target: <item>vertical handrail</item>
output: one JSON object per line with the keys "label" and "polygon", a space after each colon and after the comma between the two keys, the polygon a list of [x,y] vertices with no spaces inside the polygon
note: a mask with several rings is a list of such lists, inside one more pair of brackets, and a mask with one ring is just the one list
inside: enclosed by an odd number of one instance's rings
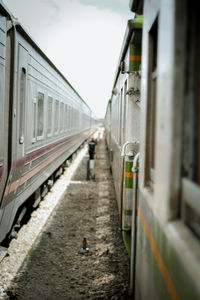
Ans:
{"label": "vertical handrail", "polygon": [[134,156],[133,167],[133,181],[134,197],[133,202],[135,205],[133,206],[134,212],[134,216],[132,219],[132,224],[131,243],[131,249],[130,268],[130,293],[131,295],[134,293],[135,283],[136,259],[136,253],[137,225],[137,191],[138,181],[139,163],[140,153],[137,153],[135,157]]}
{"label": "vertical handrail", "polygon": [[122,230],[122,216],[123,212],[122,214],[123,210],[123,188],[124,182],[123,184],[124,180],[124,166],[125,156],[122,156],[122,166],[121,177],[120,192],[120,216],[119,225],[119,229]]}

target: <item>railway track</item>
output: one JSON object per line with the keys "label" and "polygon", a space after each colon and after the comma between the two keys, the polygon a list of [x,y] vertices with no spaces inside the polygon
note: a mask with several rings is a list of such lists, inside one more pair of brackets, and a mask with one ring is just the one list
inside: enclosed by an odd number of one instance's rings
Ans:
{"label": "railway track", "polygon": [[[0,266],[0,274],[1,295],[2,299],[110,299],[127,299],[129,259],[118,228],[118,213],[112,178],[109,172],[109,165],[103,136],[98,145],[97,156],[95,163],[96,181],[86,181],[86,166],[88,158],[86,146],[80,153],[70,167],[55,184],[51,192],[45,198],[38,210],[34,212],[29,223],[20,230],[18,240],[13,240],[8,250],[9,257],[5,257]],[[88,253],[80,254],[80,249],[83,237],[86,237],[90,249]]]}

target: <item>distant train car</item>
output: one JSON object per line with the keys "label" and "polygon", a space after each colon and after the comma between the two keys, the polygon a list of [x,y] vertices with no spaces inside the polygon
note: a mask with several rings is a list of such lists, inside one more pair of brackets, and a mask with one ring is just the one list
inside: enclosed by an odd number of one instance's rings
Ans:
{"label": "distant train car", "polygon": [[[117,198],[118,205],[120,212],[120,217],[121,225],[126,232],[130,231],[131,227],[132,205],[132,177],[133,175],[131,169],[134,155],[138,152],[140,133],[140,96],[141,74],[141,47],[142,25],[143,17],[138,15],[134,20],[129,20],[125,34],[117,69],[115,76],[111,99],[108,104],[105,118],[106,138],[110,154],[110,158]],[[121,165],[121,154],[122,148],[125,143],[127,156],[123,163]],[[124,184],[120,181],[124,179]],[[121,172],[124,168],[125,173]],[[122,178],[121,174],[126,176]]]}
{"label": "distant train car", "polygon": [[15,230],[29,205],[37,206],[43,194],[48,190],[57,175],[62,172],[62,168],[67,160],[80,146],[88,137],[96,123],[91,110],[71,85],[39,48],[19,23],[15,21],[8,10],[1,3],[0,8],[0,91],[1,95],[0,126],[0,236],[0,242],[8,235],[15,235]]}
{"label": "distant train car", "polygon": [[[107,108],[106,120],[107,144],[110,151],[111,163],[119,206],[121,226],[125,243],[130,255],[130,289],[136,299],[200,299],[200,159],[200,64],[199,60],[200,42],[200,23],[198,15],[198,4],[194,1],[130,0],[130,9],[137,14],[143,14],[142,37],[141,42],[142,52],[141,83],[136,94],[135,82],[138,74],[130,67],[130,63],[133,58],[129,53],[134,43],[134,30],[129,34],[125,36],[117,69],[117,73],[113,88],[113,93]],[[123,74],[124,56],[125,52],[129,57],[129,69]],[[121,91],[126,90],[125,79],[127,77],[127,91],[125,101]],[[136,79],[131,82],[131,76]],[[126,118],[123,123],[123,114]],[[120,160],[120,150],[122,156]]]}

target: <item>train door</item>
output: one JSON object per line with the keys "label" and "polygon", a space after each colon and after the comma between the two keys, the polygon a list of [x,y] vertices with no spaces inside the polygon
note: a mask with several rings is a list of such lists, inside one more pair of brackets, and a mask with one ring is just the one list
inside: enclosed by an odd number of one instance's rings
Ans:
{"label": "train door", "polygon": [[5,52],[6,46],[6,18],[2,15],[0,13],[0,203],[3,192],[7,176],[7,152],[8,147],[7,136],[6,123],[8,123],[8,109],[6,106],[5,84],[6,70],[6,50]]}
{"label": "train door", "polygon": [[1,166],[2,174],[1,172],[0,195],[0,242],[5,238],[10,217],[12,210],[13,205],[10,201],[9,196],[9,188],[11,183],[12,177],[11,171],[12,161],[12,138],[13,116],[12,112],[13,106],[12,96],[13,86],[13,80],[10,79],[14,77],[14,63],[13,46],[14,36],[12,28],[7,32],[6,20],[1,15],[0,22],[0,27],[1,35],[0,42],[1,53],[0,51],[1,61],[1,72],[0,95],[0,103],[2,104],[0,112],[0,144],[2,144],[1,153]]}
{"label": "train door", "polygon": [[24,156],[25,152],[25,126],[26,118],[25,109],[27,94],[27,75],[28,55],[28,51],[20,44],[19,43],[18,50],[18,91],[17,95],[18,103],[18,124],[17,151],[17,157],[18,159]]}

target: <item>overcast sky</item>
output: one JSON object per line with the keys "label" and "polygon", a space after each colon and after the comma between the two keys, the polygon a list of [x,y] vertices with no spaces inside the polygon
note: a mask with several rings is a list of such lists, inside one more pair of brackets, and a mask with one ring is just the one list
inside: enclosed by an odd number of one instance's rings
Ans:
{"label": "overcast sky", "polygon": [[104,117],[107,103],[110,97],[117,64],[127,24],[127,20],[133,18],[133,14],[129,10],[129,0],[3,0],[4,4],[8,7],[14,16],[21,22],[28,32],[43,51],[51,60],[93,110],[98,117]]}

